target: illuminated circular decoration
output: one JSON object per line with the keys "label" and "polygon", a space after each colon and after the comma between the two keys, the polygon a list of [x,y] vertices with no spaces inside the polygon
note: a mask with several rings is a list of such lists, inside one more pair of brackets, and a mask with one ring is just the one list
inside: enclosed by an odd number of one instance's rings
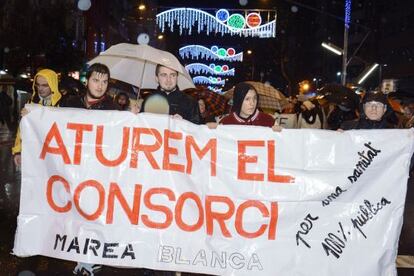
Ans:
{"label": "illuminated circular decoration", "polygon": [[217,77],[217,81],[220,82],[221,81],[221,77]]}
{"label": "illuminated circular decoration", "polygon": [[246,19],[246,23],[249,28],[254,28],[260,26],[262,21],[261,17],[259,13],[251,13],[247,15]]}
{"label": "illuminated circular decoration", "polygon": [[220,48],[217,52],[217,55],[221,57],[226,57],[227,52],[224,48]]}
{"label": "illuminated circular decoration", "polygon": [[89,0],[79,0],[77,5],[79,10],[84,11],[86,11],[90,9],[91,5],[91,1]]}
{"label": "illuminated circular decoration", "polygon": [[235,29],[243,29],[245,25],[245,18],[240,14],[232,14],[229,18],[227,22],[227,25]]}
{"label": "illuminated circular decoration", "polygon": [[239,4],[242,6],[246,6],[248,2],[248,0],[239,0]]}
{"label": "illuminated circular decoration", "polygon": [[229,69],[228,65],[223,65],[222,68],[223,72],[225,72],[229,70]]}
{"label": "illuminated circular decoration", "polygon": [[234,48],[228,48],[227,51],[227,55],[230,56],[234,56],[236,52]]}
{"label": "illuminated circular decoration", "polygon": [[218,10],[216,14],[216,18],[218,21],[225,22],[228,20],[229,16],[229,12],[225,9],[222,9]]}
{"label": "illuminated circular decoration", "polygon": [[210,68],[214,70],[215,66],[214,62],[213,64],[212,62],[209,66]]}
{"label": "illuminated circular decoration", "polygon": [[214,69],[215,72],[221,72],[222,70],[222,69],[220,65],[216,65]]}
{"label": "illuminated circular decoration", "polygon": [[137,40],[138,44],[143,45],[148,45],[149,41],[149,35],[145,33],[142,33],[138,35]]}
{"label": "illuminated circular decoration", "polygon": [[217,46],[213,46],[212,45],[211,50],[213,53],[217,53],[218,49],[218,47]]}

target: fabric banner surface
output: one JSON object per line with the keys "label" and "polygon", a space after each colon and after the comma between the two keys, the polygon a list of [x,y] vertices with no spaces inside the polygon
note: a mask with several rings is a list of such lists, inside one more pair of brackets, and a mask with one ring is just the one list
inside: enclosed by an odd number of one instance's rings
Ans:
{"label": "fabric banner surface", "polygon": [[21,199],[13,254],[20,256],[42,255],[68,260],[115,266],[135,267],[227,275],[396,275],[395,261],[403,214],[410,159],[413,152],[413,130],[365,130],[340,132],[319,130],[287,129],[277,132],[261,127],[221,126],[213,130],[163,115],[149,114],[135,115],[129,112],[86,110],[42,107],[33,110],[21,120],[23,146]]}

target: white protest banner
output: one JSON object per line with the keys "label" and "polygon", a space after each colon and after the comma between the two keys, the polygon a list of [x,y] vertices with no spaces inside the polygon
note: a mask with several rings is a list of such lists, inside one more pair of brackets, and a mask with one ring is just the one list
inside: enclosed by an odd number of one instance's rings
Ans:
{"label": "white protest banner", "polygon": [[69,260],[114,266],[143,267],[154,269],[230,275],[396,275],[395,262],[404,206],[410,158],[413,152],[413,130],[375,130],[338,132],[318,130],[284,130],[278,133],[263,127],[219,126],[215,131],[164,115],[146,114],[134,115],[128,112],[49,108],[38,108],[23,118],[21,125],[23,148],[21,197],[14,251],[17,256],[43,255]]}

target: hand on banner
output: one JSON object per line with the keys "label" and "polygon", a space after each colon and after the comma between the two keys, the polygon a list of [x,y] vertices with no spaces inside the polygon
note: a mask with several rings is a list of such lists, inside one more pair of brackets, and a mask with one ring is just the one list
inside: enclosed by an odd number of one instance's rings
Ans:
{"label": "hand on banner", "polygon": [[336,130],[339,132],[342,133],[344,132],[344,130],[340,128]]}
{"label": "hand on banner", "polygon": [[210,122],[206,123],[206,124],[209,129],[216,129],[218,127],[218,123],[214,122]]}
{"label": "hand on banner", "polygon": [[279,125],[277,121],[274,122],[276,123],[272,126],[272,130],[275,132],[281,132],[283,128],[283,127]]}
{"label": "hand on banner", "polygon": [[15,154],[13,157],[14,163],[16,167],[20,167],[21,165],[21,154],[19,153]]}
{"label": "hand on banner", "polygon": [[172,117],[172,118],[181,120],[184,118],[182,116],[178,114],[174,114]]}
{"label": "hand on banner", "polygon": [[21,117],[23,117],[29,113],[30,111],[26,108],[22,108],[20,113],[21,115]]}
{"label": "hand on banner", "polygon": [[131,103],[130,108],[130,112],[135,113],[133,114],[138,114],[140,112],[140,108],[139,104],[135,102],[136,103]]}

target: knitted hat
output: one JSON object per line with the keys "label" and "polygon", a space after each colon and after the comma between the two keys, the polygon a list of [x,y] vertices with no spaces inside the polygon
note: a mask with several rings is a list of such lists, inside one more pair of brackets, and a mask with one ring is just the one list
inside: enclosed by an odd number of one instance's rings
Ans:
{"label": "knitted hat", "polygon": [[387,96],[381,92],[367,92],[363,98],[362,100],[362,104],[364,104],[368,102],[374,101],[382,103],[385,105],[388,103],[387,98]]}

